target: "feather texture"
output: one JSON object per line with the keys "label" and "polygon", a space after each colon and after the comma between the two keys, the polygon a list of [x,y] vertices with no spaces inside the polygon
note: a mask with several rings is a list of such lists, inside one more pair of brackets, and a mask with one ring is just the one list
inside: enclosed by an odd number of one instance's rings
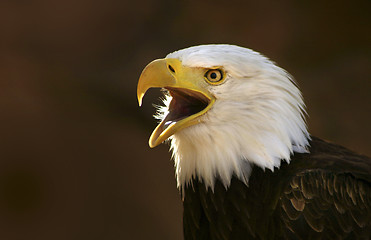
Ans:
{"label": "feather texture", "polygon": [[[181,190],[184,206],[184,215],[183,219],[185,240],[196,239],[226,240],[233,239],[370,239],[371,233],[371,159],[354,153],[342,147],[310,136],[305,123],[305,107],[300,91],[290,75],[267,58],[252,50],[230,45],[205,45],[184,49],[170,54],[166,57],[179,59],[184,66],[196,68],[222,68],[226,75],[222,84],[208,86],[207,90],[216,98],[215,102],[209,110],[198,118],[198,123],[175,132],[170,138],[178,185]],[[164,100],[165,106],[159,108],[158,118],[162,120],[168,112],[171,96],[167,95]]]}
{"label": "feather texture", "polygon": [[[249,49],[231,45],[203,45],[185,49],[169,54],[166,58],[178,58],[185,66],[197,68],[212,68],[219,67],[223,68],[227,76],[224,82],[219,85],[210,85],[208,89],[215,97],[216,101],[210,110],[200,117],[199,123],[176,132],[170,139],[175,163],[177,179],[179,187],[189,184],[192,178],[199,178],[208,187],[213,188],[216,177],[220,179],[225,187],[229,186],[231,178],[235,176],[247,184],[252,165],[256,165],[264,169],[274,170],[275,167],[279,167],[282,161],[290,162],[290,155],[294,152],[306,152],[309,138],[304,118],[305,113],[303,100],[300,92],[290,75],[284,70],[262,55]],[[162,119],[166,116],[171,96],[166,96],[164,108],[160,108],[159,118]]]}
{"label": "feather texture", "polygon": [[185,239],[211,239],[216,240],[245,239],[368,239],[371,235],[371,159],[363,156],[357,155],[339,146],[325,142],[313,137],[309,154],[295,154],[290,164],[283,163],[279,171],[264,171],[260,168],[253,167],[248,186],[236,178],[232,179],[230,186],[226,190],[220,181],[216,181],[214,191],[205,188],[204,184],[198,180],[194,180],[194,188],[186,187],[184,199],[184,227]]}

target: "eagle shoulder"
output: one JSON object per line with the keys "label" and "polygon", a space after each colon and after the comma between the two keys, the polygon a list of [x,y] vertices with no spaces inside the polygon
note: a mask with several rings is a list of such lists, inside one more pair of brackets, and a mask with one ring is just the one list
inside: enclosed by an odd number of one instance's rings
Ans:
{"label": "eagle shoulder", "polygon": [[345,148],[313,137],[311,143],[311,154],[294,154],[290,164],[285,163],[273,172],[254,167],[247,186],[236,177],[232,178],[230,186],[226,189],[221,181],[216,181],[214,190],[208,188],[197,178],[193,179],[192,184],[184,188],[184,214],[183,219],[185,239],[242,239],[246,238],[273,239],[278,237],[287,238],[316,238],[326,236],[330,238],[367,239],[371,234],[371,159],[364,156],[356,154]]}
{"label": "eagle shoulder", "polygon": [[362,179],[357,178],[348,173],[340,173],[334,174],[330,172],[322,170],[315,170],[300,173],[294,176],[280,197],[279,202],[279,207],[281,218],[284,222],[284,226],[289,230],[285,232],[289,235],[304,236],[316,239],[322,238],[329,239],[368,239],[371,235],[371,187],[370,183]]}

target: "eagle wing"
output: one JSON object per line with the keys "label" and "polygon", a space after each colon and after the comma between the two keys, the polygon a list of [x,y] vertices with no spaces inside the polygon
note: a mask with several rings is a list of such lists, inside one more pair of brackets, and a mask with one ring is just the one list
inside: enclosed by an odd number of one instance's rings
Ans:
{"label": "eagle wing", "polygon": [[371,188],[370,183],[362,179],[358,179],[350,173],[341,173],[335,174],[321,170],[311,170],[300,173],[293,177],[281,196],[279,200],[279,209],[281,217],[285,224],[286,229],[285,234],[287,237],[292,236],[306,236],[307,239],[369,239],[371,235]]}
{"label": "eagle wing", "polygon": [[248,237],[252,239],[275,239],[279,238],[290,239],[369,239],[371,235],[371,187],[369,182],[356,178],[350,174],[335,174],[321,170],[303,172],[290,178],[286,187],[274,189],[267,182],[260,185],[258,191],[252,191],[241,182],[236,179],[232,180],[231,186],[227,192],[223,185],[218,182],[215,187],[214,192],[205,189],[204,185],[199,182],[194,182],[193,186],[185,192],[183,221],[185,239],[221,239],[225,240],[236,239],[244,239]]}
{"label": "eagle wing", "polygon": [[207,189],[203,183],[195,179],[191,185],[184,189],[184,214],[183,219],[185,239],[275,239],[279,238],[290,239],[370,239],[371,233],[371,159],[354,153],[340,146],[313,137],[311,144],[311,154],[295,154],[290,164],[283,163],[280,169],[273,172],[254,167],[247,186],[237,178],[233,177],[227,190],[220,181],[216,181],[214,191]]}

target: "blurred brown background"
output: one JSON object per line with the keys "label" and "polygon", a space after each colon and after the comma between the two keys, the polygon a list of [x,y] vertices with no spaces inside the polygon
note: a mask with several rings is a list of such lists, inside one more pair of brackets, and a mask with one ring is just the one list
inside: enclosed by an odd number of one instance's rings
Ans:
{"label": "blurred brown background", "polygon": [[146,142],[156,123],[151,116],[154,110],[151,104],[159,94],[155,91],[146,96],[143,107],[139,109],[136,98],[136,83],[141,71],[147,63],[177,49],[204,43],[230,43],[252,48],[265,54],[294,75],[302,89],[308,108],[308,123],[312,134],[344,145],[358,152],[370,155],[371,75],[370,0],[340,1],[164,1],[148,0],[131,2],[114,0],[96,1],[80,0],[42,1],[2,0],[0,4],[0,240],[25,239],[90,239],[182,239],[181,203],[174,178],[173,165],[166,145],[150,150]]}

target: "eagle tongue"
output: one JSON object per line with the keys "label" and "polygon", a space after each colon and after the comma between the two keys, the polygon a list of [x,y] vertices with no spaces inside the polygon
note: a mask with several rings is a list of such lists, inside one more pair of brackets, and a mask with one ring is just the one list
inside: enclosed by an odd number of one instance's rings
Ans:
{"label": "eagle tongue", "polygon": [[163,119],[159,126],[159,127],[161,131],[161,132],[165,131],[168,127],[174,124],[178,121],[173,118],[171,113],[169,112],[167,116]]}
{"label": "eagle tongue", "polygon": [[165,118],[164,120],[163,129],[165,129],[173,123],[176,123],[176,121],[172,120],[171,121],[169,115],[171,114],[168,114]]}

